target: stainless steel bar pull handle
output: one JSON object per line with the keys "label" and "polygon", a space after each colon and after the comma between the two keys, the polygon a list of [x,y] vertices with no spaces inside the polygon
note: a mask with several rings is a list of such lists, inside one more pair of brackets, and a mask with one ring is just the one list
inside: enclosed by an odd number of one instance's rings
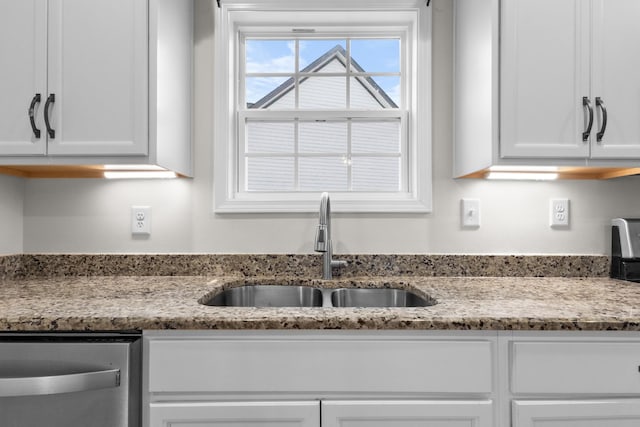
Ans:
{"label": "stainless steel bar pull handle", "polygon": [[49,117],[50,113],[49,111],[51,104],[55,103],[55,94],[50,94],[45,103],[44,114],[45,123],[49,137],[53,139],[54,137],[55,139],[55,131],[51,126]]}
{"label": "stainless steel bar pull handle", "polygon": [[41,102],[41,94],[37,93],[33,98],[30,104],[28,111],[29,118],[31,127],[35,138],[39,139],[41,135],[41,131],[36,127],[35,118],[35,105]]}
{"label": "stainless steel bar pull handle", "polygon": [[583,97],[583,106],[588,108],[589,117],[587,127],[585,131],[583,132],[582,136],[582,140],[584,141],[588,141],[591,130],[593,125],[594,115],[593,109],[591,105],[591,102],[588,97]]}
{"label": "stainless steel bar pull handle", "polygon": [[597,142],[601,142],[605,133],[607,125],[607,110],[603,101],[600,97],[596,97],[596,108],[600,108],[602,112],[602,124],[600,130],[597,134]]}
{"label": "stainless steel bar pull handle", "polygon": [[97,371],[56,375],[42,376],[0,377],[0,397],[13,397],[28,396],[47,395],[86,391],[99,389],[119,387],[120,383],[120,369],[109,369]]}

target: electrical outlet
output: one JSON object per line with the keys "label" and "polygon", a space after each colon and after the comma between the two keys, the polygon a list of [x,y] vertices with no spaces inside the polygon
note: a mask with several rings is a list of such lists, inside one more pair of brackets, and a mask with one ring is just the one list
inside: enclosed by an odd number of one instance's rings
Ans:
{"label": "electrical outlet", "polygon": [[462,227],[467,228],[478,228],[480,225],[480,201],[477,199],[461,199],[461,223]]}
{"label": "electrical outlet", "polygon": [[550,227],[569,227],[569,199],[550,199]]}
{"label": "electrical outlet", "polygon": [[151,235],[151,207],[147,206],[131,206],[131,233],[134,235]]}

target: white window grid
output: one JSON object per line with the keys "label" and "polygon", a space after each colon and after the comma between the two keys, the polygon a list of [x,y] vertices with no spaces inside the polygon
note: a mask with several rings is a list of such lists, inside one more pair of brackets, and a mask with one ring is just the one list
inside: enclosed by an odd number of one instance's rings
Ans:
{"label": "white window grid", "polygon": [[[247,187],[248,174],[247,165],[249,158],[291,158],[294,163],[293,188],[277,193],[291,193],[300,192],[299,167],[301,158],[335,157],[344,161],[347,169],[348,192],[353,192],[352,169],[351,165],[354,158],[397,158],[399,162],[399,187],[389,193],[408,192],[411,182],[411,165],[408,158],[408,148],[406,97],[409,83],[405,63],[407,45],[406,33],[395,31],[377,31],[373,33],[339,34],[322,31],[314,37],[293,37],[290,32],[280,35],[272,33],[265,34],[245,32],[239,33],[238,51],[236,56],[239,73],[236,94],[238,139],[240,143],[237,148],[236,165],[238,173],[236,190],[240,193],[248,192]],[[245,72],[245,43],[247,39],[284,40],[294,40],[294,70],[290,72]],[[351,41],[360,39],[398,39],[400,43],[400,69],[396,72],[354,71],[351,62]],[[400,77],[400,98],[397,107],[368,110],[350,108],[352,78]],[[260,109],[248,108],[246,102],[245,84],[246,78],[259,77],[293,79],[293,87],[295,103],[293,109]],[[396,121],[400,122],[399,152],[374,152],[358,153],[352,151],[351,124],[355,121],[365,122],[370,121]],[[299,61],[300,56],[299,45],[301,40],[346,40],[346,63],[344,72],[306,72],[301,69]],[[298,123],[303,122],[334,122],[343,121],[347,123],[347,147],[345,152],[325,152],[303,153],[299,151],[299,140]],[[344,77],[346,93],[345,109],[299,109],[299,85],[308,77]],[[270,153],[248,152],[247,123],[260,121],[267,122],[286,121],[294,123],[294,147],[291,153]]]}
{"label": "white window grid", "polygon": [[[332,193],[332,208],[335,212],[392,213],[430,213],[432,208],[431,129],[432,96],[431,69],[432,7],[426,7],[423,0],[325,0],[321,2],[303,2],[299,0],[220,0],[220,8],[215,9],[215,73],[213,98],[214,110],[214,129],[213,209],[217,214],[236,213],[277,213],[316,212],[320,191],[294,192],[239,192],[239,161],[242,151],[239,129],[243,112],[238,106],[240,86],[239,75],[239,35],[246,32],[259,33],[269,36],[287,27],[292,35],[297,27],[303,31],[320,26],[330,26],[337,33],[374,34],[381,30],[407,34],[403,62],[407,72],[403,80],[411,85],[410,89],[405,85],[402,91],[404,111],[398,113],[403,121],[403,144],[407,147],[408,175],[407,190],[393,193],[359,192]],[[304,110],[298,116],[305,120]],[[309,35],[300,33],[293,36]]]}

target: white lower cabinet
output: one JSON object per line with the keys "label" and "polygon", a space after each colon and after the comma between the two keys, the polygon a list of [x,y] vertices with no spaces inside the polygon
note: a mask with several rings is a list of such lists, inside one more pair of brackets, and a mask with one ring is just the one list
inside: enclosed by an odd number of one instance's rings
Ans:
{"label": "white lower cabinet", "polygon": [[252,402],[210,402],[162,403],[150,404],[150,426],[177,427],[281,427],[285,425],[289,427],[492,427],[492,405],[490,401],[421,401],[404,400],[400,401],[364,401]]}
{"label": "white lower cabinet", "polygon": [[320,404],[317,400],[307,402],[179,402],[151,404],[149,421],[151,426],[175,427],[296,427],[320,427]]}
{"label": "white lower cabinet", "polygon": [[493,411],[492,401],[456,401],[322,401],[322,427],[492,427]]}
{"label": "white lower cabinet", "polygon": [[514,427],[640,427],[640,332],[604,332],[414,331],[157,331],[144,333],[144,427]]}
{"label": "white lower cabinet", "polygon": [[640,399],[621,399],[581,400],[531,400],[513,401],[512,411],[513,415],[513,427],[636,427],[640,425]]}
{"label": "white lower cabinet", "polygon": [[145,333],[144,396],[144,427],[442,427],[494,427],[495,371],[494,363],[497,344],[495,333],[453,333],[414,331],[252,331],[220,332],[161,331]]}
{"label": "white lower cabinet", "polygon": [[640,336],[636,333],[518,333],[500,343],[507,359],[508,396],[511,401],[511,426],[519,427],[640,427]]}

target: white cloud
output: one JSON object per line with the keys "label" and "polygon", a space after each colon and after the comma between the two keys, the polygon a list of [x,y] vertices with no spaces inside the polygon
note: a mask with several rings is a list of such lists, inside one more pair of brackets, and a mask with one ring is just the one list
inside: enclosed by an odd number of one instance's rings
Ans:
{"label": "white cloud", "polygon": [[251,43],[246,43],[246,72],[251,73],[267,72],[282,73],[289,73],[293,72],[295,65],[295,52],[294,41],[287,41],[287,47],[289,51],[286,55],[278,56],[273,56],[273,53],[268,49],[257,49],[255,45]]}

